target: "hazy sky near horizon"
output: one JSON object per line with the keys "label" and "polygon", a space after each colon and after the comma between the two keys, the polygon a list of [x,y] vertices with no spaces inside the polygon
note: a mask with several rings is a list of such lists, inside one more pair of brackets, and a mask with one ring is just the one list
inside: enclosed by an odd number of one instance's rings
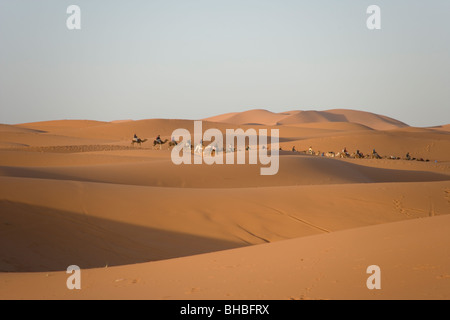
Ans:
{"label": "hazy sky near horizon", "polygon": [[[0,0],[0,123],[16,123],[60,119],[83,119],[104,120],[162,118],[197,119],[219,114],[261,108],[276,112],[292,110],[323,110],[339,108],[363,110],[386,115],[415,126],[428,126],[450,123],[450,0],[419,1],[415,0],[310,0],[136,0],[132,1],[80,0]],[[73,3],[81,8],[81,30],[68,30],[66,8]],[[381,30],[368,30],[366,8],[373,3],[381,8]]]}

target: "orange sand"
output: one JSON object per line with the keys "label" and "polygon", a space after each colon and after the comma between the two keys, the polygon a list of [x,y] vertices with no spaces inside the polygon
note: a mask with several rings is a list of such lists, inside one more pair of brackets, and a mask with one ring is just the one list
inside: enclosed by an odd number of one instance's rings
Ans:
{"label": "orange sand", "polygon": [[[391,118],[364,112],[347,110],[271,112],[264,110],[252,110],[204,119],[203,129],[213,128],[274,128],[280,130],[280,169],[276,176],[259,175],[260,165],[173,165],[168,147],[152,148],[152,141],[157,134],[169,139],[174,128],[184,128],[193,131],[193,121],[159,119],[105,122],[78,120],[67,120],[0,126],[0,299],[279,299],[450,299],[450,215],[450,134],[447,125],[429,128],[414,128]],[[404,158],[406,154],[429,161],[330,158],[290,151],[294,145],[299,152],[312,147],[316,152],[341,151],[345,146],[351,153],[358,149],[367,155],[374,147],[380,155]],[[82,290],[70,291],[65,287],[67,265],[79,265],[82,270]],[[380,266],[382,273],[382,290],[368,290],[366,268],[374,264]],[[141,146],[130,146],[133,133],[150,140]]]}

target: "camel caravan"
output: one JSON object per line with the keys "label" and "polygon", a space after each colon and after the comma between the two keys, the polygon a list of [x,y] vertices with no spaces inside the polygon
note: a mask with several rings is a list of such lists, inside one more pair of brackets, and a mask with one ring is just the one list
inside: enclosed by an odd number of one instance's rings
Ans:
{"label": "camel caravan", "polygon": [[[170,142],[167,138],[163,140],[161,138],[159,134],[153,141],[153,148],[162,150],[162,146],[168,143],[168,147],[170,148],[175,146],[178,145],[178,141],[177,143],[173,137],[171,141]],[[140,138],[135,134],[131,142],[132,145],[137,145],[141,146],[144,142],[148,141],[148,139],[142,139]],[[185,148],[191,149],[194,153],[199,151],[200,149],[200,145],[197,145],[194,150],[194,147],[190,144],[190,140],[185,144]],[[203,143],[201,146],[201,150],[203,150]],[[205,150],[207,151],[211,151],[212,150]],[[213,151],[216,151],[215,148]]]}
{"label": "camel caravan", "polygon": [[[190,140],[184,143],[183,150],[189,150],[195,154],[206,154],[212,156],[222,152],[226,153],[235,152],[239,150],[230,144],[226,146],[218,146],[217,144],[205,146],[203,140],[196,144],[192,145]],[[162,140],[159,134],[153,141],[153,149],[158,149],[162,150],[162,145],[168,144],[169,149],[172,147],[176,146],[181,142],[177,142],[173,137],[170,141],[167,138]],[[132,145],[138,145],[140,146],[149,139],[141,139],[135,134],[131,142]],[[253,148],[248,145],[245,148],[246,152]],[[262,145],[262,149],[266,149],[266,147]]]}
{"label": "camel caravan", "polygon": [[[301,151],[297,151],[295,146],[290,150],[295,153],[300,153],[317,156],[332,158],[366,159],[375,159],[404,160],[429,162],[429,159],[417,158],[411,156],[409,151],[404,158],[396,156],[381,156],[374,148],[370,154],[365,154],[358,150],[355,152],[350,153],[345,146],[341,152],[327,151],[329,152],[314,151],[311,145],[308,150]],[[188,150],[195,154],[206,154],[212,156],[221,152],[227,153],[239,151],[230,144],[226,146],[210,145],[205,147],[202,140],[195,145],[192,145],[190,140],[184,143],[183,149]],[[158,135],[153,142],[153,148],[162,150],[162,146],[168,143],[168,148],[177,146],[179,142],[175,141],[174,136],[169,142],[169,139],[161,139],[160,135]],[[135,134],[131,143],[132,145],[136,144],[140,146],[149,139],[141,139]],[[253,148],[249,145],[247,145],[244,150],[248,151]],[[281,146],[278,151],[282,151]],[[263,150],[266,147],[262,146]]]}
{"label": "camel caravan", "polygon": [[[159,134],[153,142],[153,146],[154,150],[158,145],[160,150],[161,148],[162,150],[162,145],[167,144],[165,143],[169,142],[169,147],[173,147],[173,146],[177,145],[177,142],[172,139],[172,141],[170,141],[170,143],[168,139],[162,140]],[[147,139],[143,139],[139,138],[135,133],[134,136],[131,142],[132,146],[136,144],[140,146],[147,141],[149,140]]]}
{"label": "camel caravan", "polygon": [[348,152],[346,147],[341,151],[337,153],[333,151],[324,152],[318,151],[314,151],[310,145],[309,150],[301,151],[297,151],[294,145],[291,152],[301,152],[305,154],[333,158],[339,158],[362,159],[380,159],[401,160],[420,161],[429,162],[429,159],[417,158],[411,157],[409,151],[404,158],[396,156],[380,156],[378,152],[374,148],[370,154],[363,154],[360,150],[356,150],[356,152],[350,153]]}

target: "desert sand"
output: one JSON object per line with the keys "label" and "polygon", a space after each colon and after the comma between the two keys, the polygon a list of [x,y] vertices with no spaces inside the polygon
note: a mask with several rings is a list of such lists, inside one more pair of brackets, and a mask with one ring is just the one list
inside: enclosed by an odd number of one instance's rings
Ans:
{"label": "desert sand", "polygon": [[[360,111],[335,109],[326,111],[291,111],[280,113],[258,110],[231,113],[203,119],[203,129],[279,129],[281,150],[278,175],[260,176],[260,165],[173,165],[169,145],[153,147],[152,140],[158,135],[169,140],[174,129],[185,128],[193,132],[193,120],[156,119],[115,121],[63,120],[0,126],[0,299],[446,299],[450,297],[450,126],[445,123],[430,128],[416,128],[389,117]],[[77,264],[82,270],[82,290],[68,290],[66,267]],[[381,270],[381,290],[368,290],[366,268],[377,264]],[[367,156],[374,148],[382,158],[326,157],[326,153],[340,153],[344,147],[352,154],[358,149]],[[141,145],[130,145],[134,133],[149,140]],[[404,160],[408,152],[414,160]]]}

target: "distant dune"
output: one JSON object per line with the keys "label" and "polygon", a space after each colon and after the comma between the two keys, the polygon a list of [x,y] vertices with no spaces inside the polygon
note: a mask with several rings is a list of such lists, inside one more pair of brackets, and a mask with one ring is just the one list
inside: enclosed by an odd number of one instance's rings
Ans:
{"label": "distant dune", "polygon": [[120,123],[131,122],[135,120],[127,119],[125,120],[114,120],[110,122],[113,123]]}
{"label": "distant dune", "polygon": [[328,110],[329,113],[334,114],[340,117],[345,117],[348,122],[350,122],[362,124],[377,130],[388,130],[392,129],[397,128],[407,127],[408,125],[398,120],[389,117],[368,112],[354,110],[338,109]]}
{"label": "distant dune", "polygon": [[323,129],[333,131],[343,131],[347,132],[362,131],[372,131],[373,129],[367,126],[361,124],[349,122],[313,122],[309,123],[300,123],[286,124],[290,127],[295,127],[313,129]]}
{"label": "distant dune", "polygon": [[63,130],[71,128],[82,128],[91,126],[95,126],[106,123],[106,122],[90,120],[54,120],[50,121],[45,121],[19,124],[16,126],[20,127],[31,128],[31,129],[38,128],[41,130],[46,131],[46,129],[50,130],[50,131],[54,130],[63,129]]}
{"label": "distant dune", "polygon": [[450,124],[445,124],[447,125],[443,125],[434,127],[430,127],[430,129],[440,130],[445,131],[450,131]]}
{"label": "distant dune", "polygon": [[34,130],[30,128],[24,128],[17,126],[4,124],[0,124],[0,134],[3,133],[35,133],[44,132],[41,130]]}
{"label": "distant dune", "polygon": [[229,123],[237,125],[250,124],[277,125],[292,125],[308,123],[325,122],[350,122],[360,124],[376,130],[388,130],[398,128],[407,127],[408,125],[402,122],[385,116],[367,112],[352,110],[340,109],[336,109],[324,111],[299,111],[299,110],[280,113],[273,113],[269,111],[260,109],[256,109],[237,113],[231,113],[203,119],[208,121]]}

